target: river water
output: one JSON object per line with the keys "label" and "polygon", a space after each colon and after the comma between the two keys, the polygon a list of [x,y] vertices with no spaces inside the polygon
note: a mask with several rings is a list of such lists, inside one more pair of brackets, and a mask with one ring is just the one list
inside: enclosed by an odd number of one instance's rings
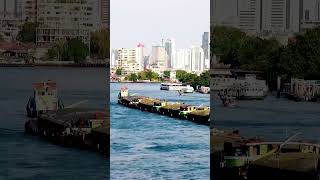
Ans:
{"label": "river water", "polygon": [[83,100],[88,100],[88,106],[101,109],[106,107],[106,92],[105,73],[103,69],[95,68],[91,69],[73,68],[50,68],[36,67],[34,68],[0,68],[0,84],[1,82],[0,97],[0,179],[9,180],[13,179],[20,180],[25,179],[30,180],[65,180],[63,179],[72,180],[107,179],[109,176],[109,160],[104,158],[101,154],[87,151],[61,147],[47,142],[40,138],[24,135],[24,124],[26,120],[25,111],[25,106],[32,93],[32,83],[50,79],[58,83],[59,96],[63,98],[65,106]]}
{"label": "river water", "polygon": [[250,137],[258,136],[267,140],[274,140],[283,141],[287,137],[296,133],[301,133],[296,139],[300,140],[312,141],[320,143],[320,103],[306,102],[298,102],[290,101],[284,98],[277,99],[275,96],[268,96],[265,100],[251,101],[236,101],[238,107],[230,108],[222,107],[220,100],[219,100],[216,95],[212,97],[214,109],[213,118],[213,127],[224,129],[238,129],[243,136]]}
{"label": "river water", "polygon": [[198,125],[188,121],[182,121],[159,115],[127,108],[117,104],[117,96],[120,88],[125,86],[129,88],[129,93],[157,98],[166,99],[169,101],[181,101],[190,104],[200,105],[203,104],[209,106],[209,95],[197,94],[195,93],[184,96],[179,96],[177,92],[160,91],[160,84],[152,84],[148,83],[144,84],[134,84],[136,83],[127,84],[111,83],[111,153],[110,157],[111,165],[111,179],[209,179],[210,169],[209,126]]}

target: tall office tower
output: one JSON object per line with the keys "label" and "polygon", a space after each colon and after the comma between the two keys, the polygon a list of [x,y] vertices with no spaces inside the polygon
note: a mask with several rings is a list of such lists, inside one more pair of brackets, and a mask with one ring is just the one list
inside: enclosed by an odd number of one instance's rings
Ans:
{"label": "tall office tower", "polygon": [[209,37],[209,32],[204,32],[202,36],[202,46],[201,46],[204,52],[205,58],[205,59],[209,59],[210,58],[209,49],[210,49],[209,46],[209,40],[210,42]]}
{"label": "tall office tower", "polygon": [[201,47],[193,46],[191,48],[191,71],[194,72],[203,72],[204,70],[204,53],[202,48]]}
{"label": "tall office tower", "polygon": [[263,31],[276,32],[285,32],[286,30],[290,25],[289,21],[288,21],[287,17],[290,13],[290,5],[291,1],[289,0],[262,0],[262,8],[261,16],[262,14],[261,23],[262,23],[261,28]]}
{"label": "tall office tower", "polygon": [[98,1],[96,0],[76,1],[72,0],[58,1],[46,0],[37,1],[37,21],[38,25],[37,32],[37,45],[39,46],[51,44],[56,43],[57,41],[69,39],[74,38],[79,38],[86,44],[90,47],[90,33],[98,28],[99,20],[97,19],[98,13],[97,5]]}
{"label": "tall office tower", "polygon": [[151,54],[149,58],[149,66],[154,69],[159,69],[157,70],[162,71],[167,70],[168,66],[168,56],[164,47],[162,46],[154,46],[153,45]]}
{"label": "tall office tower", "polygon": [[117,65],[117,61],[118,57],[117,59],[118,54],[118,50],[114,49],[112,49],[111,52],[110,67],[115,68]]}
{"label": "tall office tower", "polygon": [[250,34],[255,34],[260,32],[261,26],[261,1],[259,0],[238,0],[238,13],[239,23],[239,27],[241,30]]}
{"label": "tall office tower", "polygon": [[101,27],[104,28],[109,28],[110,24],[110,0],[98,0],[100,1],[99,5],[100,9],[100,15]]}
{"label": "tall office tower", "polygon": [[138,62],[140,66],[140,70],[144,70],[145,69],[144,62],[144,57],[145,59],[144,52],[144,45],[141,43],[139,43],[136,48],[136,56],[137,60],[136,58],[137,64]]}
{"label": "tall office tower", "polygon": [[176,61],[177,63],[175,68],[173,69],[178,70],[184,70],[190,72],[191,72],[191,53],[190,49],[178,49],[176,53]]}
{"label": "tall office tower", "polygon": [[238,0],[211,0],[211,11],[210,9],[211,15],[211,24],[214,25],[222,25],[229,26],[238,27]]}
{"label": "tall office tower", "polygon": [[175,44],[175,40],[171,38],[172,39],[167,39],[164,44],[165,49],[168,56],[168,63],[167,67],[170,68],[174,68],[176,65],[175,57],[176,55]]}

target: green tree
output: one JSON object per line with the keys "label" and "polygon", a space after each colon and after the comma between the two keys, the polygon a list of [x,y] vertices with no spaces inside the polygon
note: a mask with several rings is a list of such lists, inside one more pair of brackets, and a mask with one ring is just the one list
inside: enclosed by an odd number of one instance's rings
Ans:
{"label": "green tree", "polygon": [[241,42],[245,37],[246,39],[246,34],[238,29],[230,27],[219,26],[215,26],[210,30],[212,31],[211,35],[211,39],[210,48],[212,53],[217,55],[219,56],[221,61],[227,64],[237,65],[237,58],[238,50],[241,44]]}
{"label": "green tree", "polygon": [[27,22],[23,24],[17,36],[17,40],[22,41],[20,42],[25,42],[36,43],[36,32],[37,24],[32,22]]}
{"label": "green tree", "polygon": [[91,54],[95,55],[99,58],[103,59],[111,57],[110,56],[110,51],[109,53],[110,45],[110,30],[108,29],[101,29],[91,33],[90,48]]}
{"label": "green tree", "polygon": [[210,85],[210,79],[211,79],[209,71],[206,71],[202,73],[198,79],[200,81],[197,81],[198,84],[197,85],[209,87]]}
{"label": "green tree", "polygon": [[128,77],[128,80],[133,82],[137,82],[138,78],[138,77],[135,73],[131,73]]}
{"label": "green tree", "polygon": [[122,70],[123,69],[119,68],[116,70],[116,75],[120,75],[118,76],[122,75]]}
{"label": "green tree", "polygon": [[48,50],[47,55],[49,60],[56,59],[59,61],[73,61],[77,63],[82,63],[88,55],[89,54],[87,45],[82,42],[82,40],[76,38],[65,41],[58,41],[55,46]]}
{"label": "green tree", "polygon": [[77,38],[74,38],[68,41],[68,50],[70,57],[70,59],[77,63],[81,63],[85,61],[85,59],[89,54],[89,49],[87,45],[82,42],[83,41]]}
{"label": "green tree", "polygon": [[138,79],[143,80],[147,80],[147,78],[146,71],[142,71],[138,73]]}
{"label": "green tree", "polygon": [[171,77],[170,76],[171,71],[164,71],[164,75],[167,77]]}
{"label": "green tree", "polygon": [[158,74],[152,71],[148,70],[145,71],[146,75],[146,79],[147,79],[151,81],[158,80],[159,76]]}
{"label": "green tree", "polygon": [[181,70],[177,70],[176,73],[176,78],[180,81],[182,82],[185,77],[188,73],[185,71]]}

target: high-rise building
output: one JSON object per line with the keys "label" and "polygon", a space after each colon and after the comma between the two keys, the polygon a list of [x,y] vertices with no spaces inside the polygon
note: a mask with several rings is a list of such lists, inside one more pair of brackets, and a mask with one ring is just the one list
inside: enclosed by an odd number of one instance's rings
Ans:
{"label": "high-rise building", "polygon": [[98,28],[99,23],[98,16],[98,9],[97,0],[76,1],[72,0],[58,1],[46,0],[37,1],[37,20],[36,20],[38,24],[36,41],[38,46],[55,43],[60,40],[64,40],[72,38],[79,38],[86,44],[90,47],[90,33]]}
{"label": "high-rise building", "polygon": [[261,5],[261,1],[259,0],[238,0],[238,12],[239,24],[238,24],[240,29],[248,33],[254,34],[260,31],[260,23],[261,23],[260,19],[261,13],[260,15],[261,9],[260,10]]}
{"label": "high-rise building", "polygon": [[315,19],[320,16],[320,6],[319,0],[227,0],[223,1],[219,0],[213,0],[211,5],[214,12],[211,13],[211,17],[213,25],[220,25],[236,27],[245,32],[256,35],[263,36],[274,34],[290,35],[301,30],[300,26],[304,20]]}
{"label": "high-rise building", "polygon": [[110,66],[113,68],[115,68],[117,65],[117,61],[118,57],[117,59],[118,54],[118,50],[114,49],[112,49],[111,52]]}
{"label": "high-rise building", "polygon": [[167,54],[166,51],[165,47],[161,46],[154,46],[153,45],[151,54],[149,58],[149,66],[153,69],[157,69],[158,71],[162,71],[167,70],[168,66],[168,59],[169,59]]}
{"label": "high-rise building", "polygon": [[144,62],[145,59],[143,58],[145,58],[144,53],[144,45],[141,43],[139,43],[136,48],[136,56],[137,60],[136,60],[140,65],[140,70],[144,70],[145,69]]}
{"label": "high-rise building", "polygon": [[100,16],[101,26],[104,28],[109,28],[110,22],[110,0],[98,0],[100,1],[99,5],[100,9]]}
{"label": "high-rise building", "polygon": [[204,70],[204,53],[202,48],[201,47],[193,46],[191,48],[191,71],[194,72],[203,72]]}
{"label": "high-rise building", "polygon": [[209,44],[210,39],[209,36],[209,32],[204,32],[202,36],[202,46],[201,46],[204,52],[205,57],[203,58],[208,59],[210,58],[210,54],[209,49],[210,51]]}
{"label": "high-rise building", "polygon": [[170,68],[174,68],[176,66],[175,55],[176,57],[175,41],[175,40],[171,38],[172,39],[167,39],[164,44],[165,49],[168,56],[168,62],[167,67]]}
{"label": "high-rise building", "polygon": [[184,70],[190,72],[191,72],[191,50],[189,49],[178,49],[176,55],[176,61],[177,63],[175,68],[173,69],[178,70]]}

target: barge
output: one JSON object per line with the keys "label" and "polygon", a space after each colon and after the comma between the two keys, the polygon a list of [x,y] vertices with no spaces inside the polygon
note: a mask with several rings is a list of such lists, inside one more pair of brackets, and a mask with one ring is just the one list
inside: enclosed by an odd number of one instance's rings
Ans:
{"label": "barge", "polygon": [[289,179],[299,180],[297,179],[319,180],[319,154],[320,146],[316,144],[298,141],[292,141],[297,134],[289,138],[283,142],[268,142],[257,138],[249,139],[241,137],[238,131],[228,132],[213,130],[211,132],[211,156],[212,178],[219,180],[220,179],[245,179],[254,180],[258,179],[267,180],[272,179],[276,180]]}
{"label": "barge", "polygon": [[197,123],[197,124],[210,125],[210,108],[205,106],[197,106],[189,105],[179,102],[168,102],[164,100],[153,98],[142,96],[130,96],[128,88],[121,88],[118,97],[118,104],[131,108],[158,114],[168,116],[174,118],[191,121]]}
{"label": "barge", "polygon": [[77,107],[81,103],[77,103],[73,105],[66,107],[59,105],[59,100],[57,96],[57,90],[56,83],[49,81],[48,82],[38,83],[34,84],[34,96],[29,99],[26,109],[29,120],[26,121],[25,126],[25,133],[28,134],[42,137],[52,143],[67,147],[74,147],[84,149],[89,149],[101,152],[108,158],[109,152],[109,121],[107,112],[103,110]]}

